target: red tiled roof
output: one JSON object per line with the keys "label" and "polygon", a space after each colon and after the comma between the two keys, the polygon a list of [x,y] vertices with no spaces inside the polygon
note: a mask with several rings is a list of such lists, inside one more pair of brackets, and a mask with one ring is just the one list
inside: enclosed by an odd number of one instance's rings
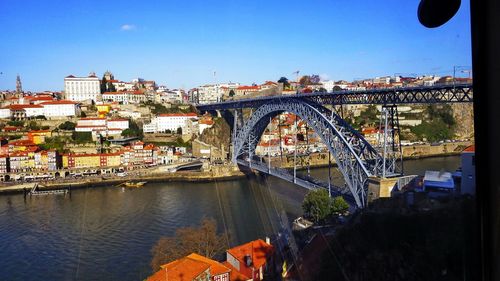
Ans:
{"label": "red tiled roof", "polygon": [[463,152],[475,152],[475,145],[472,145],[468,147],[463,150]]}
{"label": "red tiled roof", "polygon": [[196,260],[186,257],[178,260],[176,260],[160,267],[163,268],[145,280],[150,281],[182,281],[193,280],[206,270],[210,268],[210,265],[204,262]]}
{"label": "red tiled roof", "polygon": [[30,140],[15,140],[11,142],[10,141],[9,145],[18,146],[35,146],[35,144]]}
{"label": "red tiled roof", "polygon": [[216,261],[197,254],[193,253],[189,255],[186,257],[196,260],[206,263],[210,265],[210,270],[211,276],[223,274],[231,271],[229,268],[220,263]]}
{"label": "red tiled roof", "polygon": [[106,120],[106,118],[101,118],[91,117],[87,117],[85,118],[81,118],[78,120]]}
{"label": "red tiled roof", "polygon": [[274,250],[273,246],[268,244],[262,240],[258,239],[236,247],[227,250],[227,252],[242,263],[245,262],[244,258],[246,255],[250,255],[252,259],[253,265],[254,268],[258,269],[264,265],[269,257],[273,254]]}
{"label": "red tiled roof", "polygon": [[22,110],[26,108],[43,108],[43,106],[39,105],[23,104],[14,104],[9,106],[9,108],[12,110]]}
{"label": "red tiled roof", "polygon": [[73,101],[67,100],[57,100],[53,101],[45,102],[41,103],[41,105],[54,105],[71,104],[76,104],[78,103]]}
{"label": "red tiled roof", "polygon": [[236,89],[238,90],[258,90],[261,88],[258,86],[241,86]]}

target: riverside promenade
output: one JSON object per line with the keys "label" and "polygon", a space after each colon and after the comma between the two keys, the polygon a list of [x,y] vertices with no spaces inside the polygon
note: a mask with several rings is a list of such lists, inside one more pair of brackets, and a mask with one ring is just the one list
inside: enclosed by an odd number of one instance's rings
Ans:
{"label": "riverside promenade", "polygon": [[187,171],[167,172],[162,169],[142,169],[127,171],[127,176],[118,176],[114,174],[98,175],[94,175],[76,178],[72,177],[60,178],[54,180],[16,183],[17,182],[0,183],[0,194],[22,193],[24,189],[31,189],[35,183],[39,183],[39,190],[50,190],[64,188],[79,188],[105,186],[115,186],[121,183],[131,181],[164,182],[208,182],[218,180],[220,181],[229,180],[245,177],[245,174],[240,171],[237,167],[230,165],[223,165],[219,166],[214,166],[204,171]]}

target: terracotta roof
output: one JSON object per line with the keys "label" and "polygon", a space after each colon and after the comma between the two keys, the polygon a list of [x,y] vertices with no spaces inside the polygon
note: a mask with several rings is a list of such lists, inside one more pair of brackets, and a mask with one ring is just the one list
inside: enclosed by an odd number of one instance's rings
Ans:
{"label": "terracotta roof", "polygon": [[41,103],[41,105],[53,105],[70,104],[76,104],[78,103],[73,101],[67,100],[57,100],[53,101],[45,102]]}
{"label": "terracotta roof", "polygon": [[238,90],[258,90],[261,88],[258,86],[241,86],[236,89]]}
{"label": "terracotta roof", "polygon": [[210,265],[210,270],[211,276],[213,276],[223,274],[231,271],[229,268],[220,263],[216,261],[197,254],[193,253],[189,255],[186,257],[196,260],[206,263]]}
{"label": "terracotta roof", "polygon": [[9,106],[9,108],[12,110],[21,110],[27,108],[43,108],[43,106],[39,105],[23,104],[14,104]]}
{"label": "terracotta roof", "polygon": [[30,140],[15,140],[11,142],[10,141],[9,145],[18,146],[34,146],[35,144]]}
{"label": "terracotta roof", "polygon": [[246,255],[250,255],[253,263],[253,267],[257,269],[263,266],[266,262],[268,258],[272,255],[274,251],[274,247],[266,243],[262,240],[258,239],[236,247],[227,250],[227,252],[242,263],[245,262],[244,258]]}
{"label": "terracotta roof", "polygon": [[205,271],[210,268],[210,265],[204,262],[196,260],[186,257],[178,260],[176,260],[160,267],[163,268],[145,280],[150,281],[182,281],[193,280]]}
{"label": "terracotta roof", "polygon": [[463,152],[475,152],[475,145],[472,145],[468,147],[463,150]]}
{"label": "terracotta roof", "polygon": [[106,118],[99,118],[91,117],[87,117],[85,118],[81,118],[78,120],[106,120]]}

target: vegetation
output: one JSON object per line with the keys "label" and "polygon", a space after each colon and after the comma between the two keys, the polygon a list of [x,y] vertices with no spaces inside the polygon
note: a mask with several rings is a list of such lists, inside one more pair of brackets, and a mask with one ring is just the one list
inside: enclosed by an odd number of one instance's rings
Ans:
{"label": "vegetation", "polygon": [[40,144],[39,145],[40,148],[44,150],[56,150],[61,153],[67,152],[69,150],[65,149],[65,145],[70,140],[64,137],[58,136],[54,136],[56,137],[46,137],[44,142]]}
{"label": "vegetation", "polygon": [[352,123],[353,127],[358,130],[359,130],[364,126],[373,126],[377,125],[380,121],[377,115],[380,114],[378,110],[375,105],[369,105],[366,110],[362,111],[359,116],[355,117]]}
{"label": "vegetation", "polygon": [[79,144],[92,142],[92,133],[90,132],[80,132],[74,131],[72,134],[72,139],[75,143],[79,143]]}
{"label": "vegetation", "polygon": [[428,105],[425,110],[425,113],[427,117],[420,125],[415,126],[410,129],[412,133],[416,135],[418,139],[425,139],[432,142],[449,139],[452,139],[454,136],[454,131],[456,122],[452,114],[453,110],[452,111],[451,105]]}
{"label": "vegetation", "polygon": [[64,130],[74,130],[76,126],[76,124],[72,122],[68,121],[67,121],[63,123],[58,126],[59,129]]}
{"label": "vegetation", "polygon": [[178,135],[182,135],[183,132],[181,127],[178,127],[176,132]]}
{"label": "vegetation", "polygon": [[331,198],[328,193],[325,189],[315,189],[317,190],[312,190],[307,193],[302,204],[302,208],[306,217],[317,223],[324,221],[330,217],[335,214],[339,214],[345,212],[349,207],[346,201],[341,197]]}
{"label": "vegetation", "polygon": [[290,84],[287,78],[285,77],[281,77],[277,82],[279,83],[283,83],[283,89],[285,90],[290,89]]}
{"label": "vegetation", "polygon": [[25,122],[24,121],[20,121],[10,120],[12,121],[8,121],[7,124],[10,126],[20,127],[24,126]]}
{"label": "vegetation", "polygon": [[227,245],[226,242],[227,233],[217,234],[217,225],[215,220],[204,218],[199,227],[186,227],[177,229],[175,235],[170,237],[161,237],[152,249],[153,259],[152,257],[151,265],[153,272],[159,270],[161,265],[188,255],[193,252],[210,258],[222,253],[225,249]]}
{"label": "vegetation", "polygon": [[40,127],[36,121],[30,121],[27,126],[27,129],[32,130],[40,130]]}

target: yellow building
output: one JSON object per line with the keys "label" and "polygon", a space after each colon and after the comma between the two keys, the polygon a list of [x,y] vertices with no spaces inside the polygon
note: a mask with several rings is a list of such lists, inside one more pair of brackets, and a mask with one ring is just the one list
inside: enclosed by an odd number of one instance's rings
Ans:
{"label": "yellow building", "polygon": [[103,104],[99,105],[96,105],[97,110],[100,118],[104,118],[111,110],[111,105],[107,104]]}
{"label": "yellow building", "polygon": [[47,130],[40,130],[36,131],[32,131],[28,132],[28,139],[34,143],[35,144],[39,144],[45,142],[45,138],[47,137],[51,137],[52,133],[51,131]]}
{"label": "yellow building", "polygon": [[121,153],[104,153],[102,154],[64,154],[62,160],[63,164],[63,168],[67,169],[80,168],[91,168],[112,167],[121,166]]}

